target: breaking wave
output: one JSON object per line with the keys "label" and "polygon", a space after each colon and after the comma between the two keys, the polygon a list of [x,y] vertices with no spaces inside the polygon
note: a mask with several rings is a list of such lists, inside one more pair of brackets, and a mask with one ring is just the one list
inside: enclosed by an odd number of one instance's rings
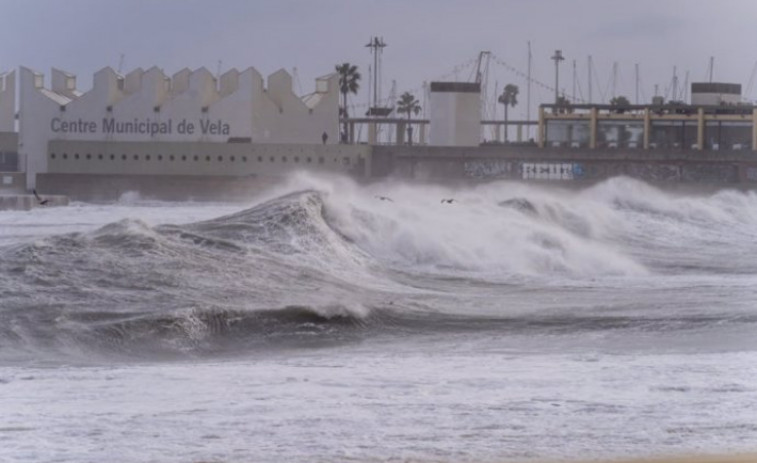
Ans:
{"label": "breaking wave", "polygon": [[196,223],[154,226],[132,219],[111,223],[91,232],[57,235],[0,248],[0,350],[5,358],[29,358],[41,351],[66,355],[90,354],[134,356],[189,355],[254,351],[262,348],[330,345],[388,332],[412,334],[429,330],[500,329],[538,330],[647,326],[649,320],[694,324],[723,317],[699,313],[649,313],[632,305],[630,295],[612,307],[605,296],[617,286],[648,288],[661,278],[726,274],[755,275],[757,246],[757,198],[753,192],[723,191],[714,194],[676,195],[627,178],[616,178],[579,191],[513,183],[496,183],[461,189],[392,183],[363,186],[306,177],[282,193],[238,213]]}

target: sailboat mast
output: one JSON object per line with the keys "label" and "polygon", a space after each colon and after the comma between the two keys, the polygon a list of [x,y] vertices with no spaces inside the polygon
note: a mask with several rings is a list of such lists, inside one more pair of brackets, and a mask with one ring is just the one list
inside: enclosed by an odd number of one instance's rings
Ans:
{"label": "sailboat mast", "polygon": [[[532,70],[532,60],[531,43],[532,42],[528,41],[528,54],[527,77],[527,121],[530,123],[531,119],[531,82],[532,78],[531,74]],[[528,126],[529,136],[530,138],[530,124]]]}

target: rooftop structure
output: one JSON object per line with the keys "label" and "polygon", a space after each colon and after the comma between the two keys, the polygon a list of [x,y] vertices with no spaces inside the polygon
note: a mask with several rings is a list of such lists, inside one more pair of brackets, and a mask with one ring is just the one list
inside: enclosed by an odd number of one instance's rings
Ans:
{"label": "rooftop structure", "polygon": [[481,83],[449,82],[430,82],[430,144],[438,146],[476,146],[480,143],[481,123]]}
{"label": "rooftop structure", "polygon": [[728,83],[707,82],[705,83],[691,83],[691,104],[697,106],[732,105],[740,104],[742,96],[740,84]]}

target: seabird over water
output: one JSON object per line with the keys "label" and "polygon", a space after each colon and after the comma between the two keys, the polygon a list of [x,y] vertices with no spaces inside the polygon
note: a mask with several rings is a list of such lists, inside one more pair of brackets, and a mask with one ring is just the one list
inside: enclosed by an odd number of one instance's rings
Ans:
{"label": "seabird over water", "polygon": [[44,200],[37,194],[36,189],[33,189],[33,193],[39,205],[45,205],[47,204],[49,200],[45,199]]}

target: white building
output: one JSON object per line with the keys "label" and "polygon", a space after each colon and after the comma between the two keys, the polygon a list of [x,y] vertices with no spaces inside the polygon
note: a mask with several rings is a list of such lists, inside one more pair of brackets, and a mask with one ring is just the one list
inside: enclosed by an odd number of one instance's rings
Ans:
{"label": "white building", "polygon": [[430,86],[430,125],[429,144],[437,146],[476,146],[480,145],[481,120],[480,83],[448,82],[432,82]]}
{"label": "white building", "polygon": [[[141,146],[145,152],[159,152],[172,142],[239,143],[259,145],[316,145],[338,143],[338,75],[333,74],[317,79],[315,92],[300,98],[292,92],[292,77],[284,69],[270,75],[266,82],[253,67],[241,72],[233,68],[216,79],[205,67],[192,71],[185,69],[168,78],[157,66],[147,70],[137,69],[123,76],[106,67],[94,75],[93,88],[83,93],[76,87],[76,76],[57,69],[52,70],[49,89],[44,86],[44,75],[22,66],[20,73],[19,115],[19,154],[25,161],[28,188],[35,187],[37,174],[50,173],[50,160],[55,159],[51,145],[85,151],[85,142],[112,149],[119,142],[139,142],[145,145],[129,144],[131,152]],[[116,165],[100,166],[85,164],[82,155],[82,164],[65,168],[79,172],[121,173]],[[172,165],[158,166],[153,163],[140,168],[142,172],[172,174],[185,172],[188,168],[178,169]],[[201,175],[207,168],[198,163],[191,172]],[[0,110],[4,108],[4,95],[0,92]],[[7,118],[0,112],[0,128]]]}
{"label": "white building", "polygon": [[708,106],[735,105],[741,103],[741,85],[730,83],[707,82],[705,83],[691,83],[691,104],[694,106]]}
{"label": "white building", "polygon": [[15,70],[8,73],[0,73],[0,132],[14,132],[15,118],[15,96],[16,92],[15,87]]}

